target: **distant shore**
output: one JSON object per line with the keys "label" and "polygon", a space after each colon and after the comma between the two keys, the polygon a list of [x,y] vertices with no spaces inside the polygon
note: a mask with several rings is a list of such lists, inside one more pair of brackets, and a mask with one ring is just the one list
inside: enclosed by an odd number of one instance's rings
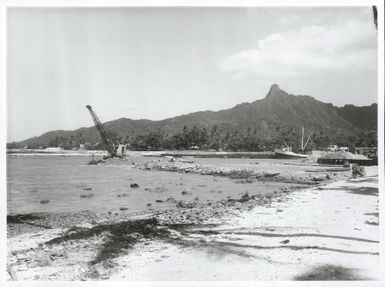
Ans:
{"label": "distant shore", "polygon": [[[274,158],[274,152],[267,151],[265,152],[248,152],[226,151],[216,151],[194,150],[165,150],[163,151],[128,151],[126,156],[133,156],[138,155],[146,157],[187,157],[189,156],[205,158]],[[98,156],[104,156],[108,155],[107,151],[103,150],[68,150],[52,151],[41,149],[7,149],[7,155],[50,155],[63,156],[82,155],[89,156],[93,155]]]}
{"label": "distant shore", "polygon": [[102,156],[107,155],[107,152],[103,150],[69,150],[51,151],[43,149],[7,149],[6,152],[9,155],[61,155],[91,155],[93,154]]}

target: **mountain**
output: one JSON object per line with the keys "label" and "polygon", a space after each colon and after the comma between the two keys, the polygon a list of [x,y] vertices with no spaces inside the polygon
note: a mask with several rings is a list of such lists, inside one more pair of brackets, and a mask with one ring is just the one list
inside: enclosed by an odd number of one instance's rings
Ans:
{"label": "mountain", "polygon": [[[281,89],[277,84],[273,84],[265,98],[249,103],[243,103],[231,108],[218,111],[201,111],[157,121],[145,120],[135,120],[124,118],[104,123],[105,128],[109,133],[114,134],[123,139],[128,137],[133,138],[156,131],[161,131],[165,134],[171,136],[181,132],[184,126],[191,128],[195,126],[199,128],[206,128],[209,132],[215,125],[221,134],[236,132],[245,133],[251,130],[263,137],[278,138],[289,132],[296,133],[304,126],[307,132],[313,131],[330,136],[330,141],[337,137],[352,137],[366,131],[376,130],[377,122],[377,104],[365,107],[357,107],[353,105],[346,105],[342,107],[336,107],[329,103],[324,103],[306,95],[291,95]],[[48,132],[38,137],[31,138],[18,144],[23,145],[52,145],[56,138],[75,139],[80,139],[84,142],[94,143],[100,140],[96,128],[92,127],[82,128],[72,131],[65,131],[61,130]]]}
{"label": "mountain", "polygon": [[371,129],[376,129],[377,125],[377,104],[373,104],[369,106],[357,107],[353,105],[346,105],[343,107],[337,109],[338,114],[358,128],[366,129],[370,130]]}

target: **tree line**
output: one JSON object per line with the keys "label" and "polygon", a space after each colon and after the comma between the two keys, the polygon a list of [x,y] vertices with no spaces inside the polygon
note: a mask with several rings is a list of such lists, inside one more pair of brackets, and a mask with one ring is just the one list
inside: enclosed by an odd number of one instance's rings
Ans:
{"label": "tree line", "polygon": [[[126,144],[129,149],[141,151],[152,150],[214,150],[237,151],[272,151],[276,148],[280,148],[287,144],[292,147],[296,151],[300,150],[301,142],[301,135],[297,129],[284,126],[278,126],[268,134],[264,133],[257,129],[250,127],[245,130],[220,131],[218,127],[214,126],[209,129],[197,126],[189,127],[185,125],[180,131],[172,135],[167,134],[160,130],[154,130],[140,135],[134,136],[130,135],[120,136],[115,132],[111,131],[107,132],[110,139],[116,144],[121,143]],[[347,146],[351,151],[357,146],[377,147],[377,131],[362,131],[353,135],[343,130],[324,131],[320,130],[313,133],[306,148],[307,150],[324,149],[330,144],[336,144],[340,146]],[[101,139],[95,140],[85,138],[81,134],[68,137],[57,137],[53,138],[46,144],[31,143],[26,148],[60,147],[67,150],[82,148],[93,150],[93,149],[100,150],[104,149]],[[20,144],[16,143],[9,143],[6,148],[21,148]]]}

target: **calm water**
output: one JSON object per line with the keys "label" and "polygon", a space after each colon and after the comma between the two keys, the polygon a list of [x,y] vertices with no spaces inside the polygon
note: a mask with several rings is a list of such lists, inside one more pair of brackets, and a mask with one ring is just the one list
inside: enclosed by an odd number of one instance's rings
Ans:
{"label": "calm water", "polygon": [[[170,197],[188,202],[196,201],[200,203],[225,199],[229,196],[237,199],[244,193],[254,194],[269,193],[282,187],[281,183],[266,183],[256,182],[249,184],[241,184],[227,178],[222,177],[204,176],[196,174],[183,174],[170,172],[152,171],[144,171],[132,168],[128,165],[103,165],[91,166],[85,165],[91,158],[87,156],[63,156],[43,155],[37,156],[26,155],[22,156],[7,156],[7,206],[9,214],[36,212],[59,212],[89,210],[97,212],[118,211],[122,207],[127,208],[126,213],[141,212],[150,208],[146,205],[151,202],[151,208],[160,210],[175,208],[175,203],[165,202]],[[261,166],[254,164],[256,160],[244,159],[193,159],[197,162],[211,165],[230,166],[236,168]],[[130,157],[129,161],[147,161],[151,158]],[[81,195],[93,193],[92,198],[81,198]],[[140,188],[130,188],[131,183],[138,183]],[[184,195],[180,194],[187,189],[192,194]],[[50,200],[46,205],[39,202],[43,200]],[[270,160],[263,160],[262,163],[269,164]],[[159,204],[156,200],[165,201]],[[84,190],[89,187],[93,190]]]}
{"label": "calm water", "polygon": [[[85,165],[90,159],[84,156],[71,156],[67,157],[55,156],[7,156],[7,195],[8,213],[21,212],[58,211],[68,211],[77,210],[83,206],[86,209],[94,209],[101,199],[106,200],[117,192],[121,191],[122,186],[127,186],[130,179],[129,175],[126,170],[119,168],[114,168],[103,166],[91,166]],[[94,198],[85,199],[80,197],[80,194],[93,193],[98,195],[99,200],[95,202]],[[49,200],[49,204],[41,204],[40,200]],[[82,190],[87,187],[91,187],[93,190]]]}
{"label": "calm water", "polygon": [[[122,207],[127,208],[125,212],[130,213],[148,210],[147,204],[151,202],[151,208],[161,210],[175,208],[175,203],[165,202],[170,197],[188,202],[196,201],[200,203],[225,199],[229,196],[237,199],[244,193],[254,194],[269,193],[278,189],[283,184],[275,183],[264,183],[240,184],[227,178],[221,177],[205,176],[197,174],[183,174],[170,172],[134,170],[128,165],[100,165],[94,166],[84,165],[91,159],[87,156],[37,156],[7,156],[7,200],[8,214],[35,212],[61,212],[87,210],[98,212],[117,211]],[[249,165],[256,160],[240,159],[196,159],[196,162],[214,165],[241,167]],[[131,157],[129,161],[147,161],[152,159],[148,158]],[[93,193],[92,198],[81,198],[81,195]],[[131,183],[138,183],[140,188],[130,188]],[[186,190],[190,191],[188,195],[182,195],[181,192]],[[43,200],[50,200],[46,205],[39,202]],[[92,188],[92,190],[85,190],[85,188]],[[160,203],[155,200],[165,201]]]}

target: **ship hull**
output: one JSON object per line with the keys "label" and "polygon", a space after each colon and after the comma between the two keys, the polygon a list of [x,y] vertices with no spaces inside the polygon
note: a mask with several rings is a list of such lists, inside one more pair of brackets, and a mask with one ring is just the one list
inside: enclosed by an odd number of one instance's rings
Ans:
{"label": "ship hull", "polygon": [[303,159],[308,158],[308,155],[300,154],[295,153],[290,151],[275,151],[275,158],[290,158],[294,159],[295,158],[299,159],[301,158]]}

